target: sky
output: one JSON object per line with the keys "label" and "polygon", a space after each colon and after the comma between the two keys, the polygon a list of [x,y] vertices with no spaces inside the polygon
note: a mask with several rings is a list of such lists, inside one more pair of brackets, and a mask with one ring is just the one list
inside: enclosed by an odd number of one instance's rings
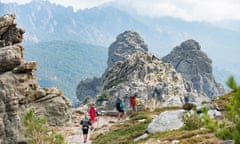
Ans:
{"label": "sky", "polygon": [[[240,0],[49,0],[50,2],[63,5],[64,6],[72,6],[75,11],[81,9],[90,8],[101,5],[106,3],[110,3],[110,2],[119,6],[126,9],[130,9],[140,15],[154,17],[169,16],[183,19],[189,21],[198,21],[211,22],[211,23],[224,21],[228,20],[235,21],[240,21]],[[20,4],[26,3],[32,0],[0,0],[0,2],[16,2]]]}

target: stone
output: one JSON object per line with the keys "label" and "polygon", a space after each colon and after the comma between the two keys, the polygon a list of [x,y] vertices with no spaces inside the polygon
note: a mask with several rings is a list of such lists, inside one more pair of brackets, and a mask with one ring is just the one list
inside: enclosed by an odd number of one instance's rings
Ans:
{"label": "stone", "polygon": [[177,129],[181,128],[183,125],[182,119],[183,113],[186,111],[182,110],[175,110],[171,111],[166,111],[161,113],[155,118],[152,121],[149,125],[146,132],[151,133],[163,132]]}
{"label": "stone", "polygon": [[221,95],[225,93],[225,90],[223,86],[219,83],[217,83],[212,72],[212,61],[207,55],[207,54],[202,51],[200,46],[198,42],[190,39],[185,41],[180,44],[180,46],[176,46],[171,52],[171,53],[161,59],[164,62],[169,63],[173,65],[177,72],[181,73],[185,79],[189,81],[189,82],[193,87],[195,89],[199,92],[197,93],[202,93],[210,98],[212,98]]}
{"label": "stone", "polygon": [[23,34],[25,33],[25,30],[16,27],[16,24],[12,24],[14,25],[10,25],[5,33],[1,36],[1,40],[5,41],[8,44],[4,44],[7,45],[11,44],[11,45],[22,42],[23,38]]}
{"label": "stone", "polygon": [[148,137],[148,135],[149,134],[145,133],[144,134],[138,137],[133,140],[134,142],[138,141],[142,139],[144,139]]}
{"label": "stone", "polygon": [[212,118],[218,118],[222,117],[223,119],[223,117],[222,113],[216,110],[208,110],[208,116],[209,114],[210,118],[214,119]]}
{"label": "stone", "polygon": [[13,73],[26,73],[33,72],[37,70],[37,63],[33,61],[29,62],[26,62],[22,64],[17,67],[16,66],[13,70]]}
{"label": "stone", "polygon": [[0,49],[0,74],[11,70],[20,65],[24,62],[23,57],[23,47],[20,45],[11,45],[13,46],[9,46],[1,48]]}
{"label": "stone", "polygon": [[4,16],[0,17],[0,36],[1,38],[2,34],[6,32],[9,26],[13,24],[16,17],[16,15],[14,14],[5,14],[7,15],[2,15]]}
{"label": "stone", "polygon": [[23,38],[22,36],[24,32],[22,29],[17,28],[13,21],[16,15],[8,14],[0,18],[0,43],[8,41],[10,45],[6,46],[0,47],[0,144],[7,144],[26,143],[25,141],[22,121],[25,114],[29,109],[33,109],[36,116],[41,117],[43,116],[47,118],[48,124],[51,126],[61,126],[70,121],[71,115],[71,105],[68,99],[64,95],[62,91],[57,88],[40,88],[34,73],[37,68],[37,63],[32,61],[25,62],[23,56],[24,49],[21,44]]}

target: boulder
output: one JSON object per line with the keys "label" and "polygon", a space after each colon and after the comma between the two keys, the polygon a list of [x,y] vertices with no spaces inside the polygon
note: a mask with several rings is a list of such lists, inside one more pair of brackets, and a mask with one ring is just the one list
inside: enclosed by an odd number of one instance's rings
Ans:
{"label": "boulder", "polygon": [[11,70],[20,65],[23,64],[24,60],[23,59],[23,48],[19,43],[18,45],[14,45],[1,48],[0,49],[0,74]]}
{"label": "boulder", "polygon": [[16,15],[14,14],[5,14],[7,15],[2,15],[4,16],[0,17],[0,36],[1,38],[2,34],[6,32],[9,26],[13,25],[14,21],[16,17]]}
{"label": "boulder", "polygon": [[175,110],[171,111],[166,111],[161,113],[155,118],[153,120],[149,125],[146,132],[151,133],[163,132],[177,129],[181,128],[183,125],[182,119],[183,113],[186,111],[182,110]]}

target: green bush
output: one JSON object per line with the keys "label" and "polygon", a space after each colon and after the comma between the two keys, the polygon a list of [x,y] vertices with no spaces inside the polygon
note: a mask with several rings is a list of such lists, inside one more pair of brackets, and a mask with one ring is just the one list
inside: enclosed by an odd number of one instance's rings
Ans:
{"label": "green bush", "polygon": [[24,136],[28,139],[28,143],[31,144],[65,144],[64,139],[64,138],[61,134],[57,134],[54,130],[51,134],[50,132],[47,123],[46,118],[43,117],[41,118],[36,117],[32,109],[30,109],[25,115],[23,119],[23,123],[25,132]]}
{"label": "green bush", "polygon": [[109,91],[108,90],[104,90],[100,93],[99,97],[98,95],[96,100],[97,104],[101,105],[103,101],[107,101],[109,98]]}
{"label": "green bush", "polygon": [[[227,118],[232,122],[233,122],[234,125],[230,127],[226,127],[222,128],[222,130],[218,133],[223,139],[227,139],[232,138],[234,139],[235,143],[240,143],[240,86],[238,86],[233,76],[230,76],[227,82],[227,84],[232,90],[233,91],[232,96],[231,96],[229,105],[227,106],[228,108]],[[225,137],[228,136],[227,138]]]}
{"label": "green bush", "polygon": [[182,118],[184,124],[183,129],[188,130],[193,130],[201,128],[204,124],[204,122],[201,116],[199,114],[198,115],[196,111],[192,110],[193,111],[190,111],[184,114]]}
{"label": "green bush", "polygon": [[234,127],[226,127],[221,129],[217,132],[215,132],[215,135],[218,137],[226,140],[227,139],[233,139],[233,135],[232,134],[235,130],[234,131]]}
{"label": "green bush", "polygon": [[238,86],[232,75],[227,82],[227,84],[232,90],[232,91],[229,103],[227,106],[228,110],[226,113],[227,118],[232,122],[232,125],[226,125],[225,122],[210,120],[207,121],[208,127],[208,128],[212,129],[217,137],[224,139],[234,139],[235,143],[240,143],[240,103],[240,86]]}

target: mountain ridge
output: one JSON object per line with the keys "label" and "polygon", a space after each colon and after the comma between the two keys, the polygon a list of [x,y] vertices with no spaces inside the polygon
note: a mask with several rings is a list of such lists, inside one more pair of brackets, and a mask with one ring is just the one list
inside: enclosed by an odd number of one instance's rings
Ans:
{"label": "mountain ridge", "polygon": [[[159,18],[157,19],[130,14],[122,9],[117,8],[112,5],[103,6],[77,11],[75,12],[72,7],[65,7],[51,3],[47,1],[35,1],[22,5],[14,4],[4,4],[0,2],[0,14],[3,14],[7,12],[13,12],[17,14],[18,25],[28,28],[25,37],[24,43],[28,43],[36,44],[40,42],[55,40],[66,41],[71,40],[96,45],[100,45],[107,48],[114,39],[114,37],[123,31],[130,29],[137,31],[144,39],[148,46],[150,52],[159,57],[165,56],[175,46],[185,40],[190,38],[199,41],[205,51],[213,61],[213,67],[219,67],[235,75],[239,68],[233,66],[240,64],[239,63],[237,53],[237,45],[239,45],[239,41],[237,39],[240,35],[239,33],[213,26],[209,24],[197,22],[187,22],[179,19],[168,17]],[[28,53],[26,48],[26,58],[30,57]],[[96,75],[92,75],[89,77],[98,76]],[[35,53],[36,57],[40,56]],[[72,85],[72,87],[76,87],[76,85]],[[225,80],[220,82],[225,83]],[[227,35],[230,38],[226,38]],[[101,69],[105,69],[102,66]]]}

